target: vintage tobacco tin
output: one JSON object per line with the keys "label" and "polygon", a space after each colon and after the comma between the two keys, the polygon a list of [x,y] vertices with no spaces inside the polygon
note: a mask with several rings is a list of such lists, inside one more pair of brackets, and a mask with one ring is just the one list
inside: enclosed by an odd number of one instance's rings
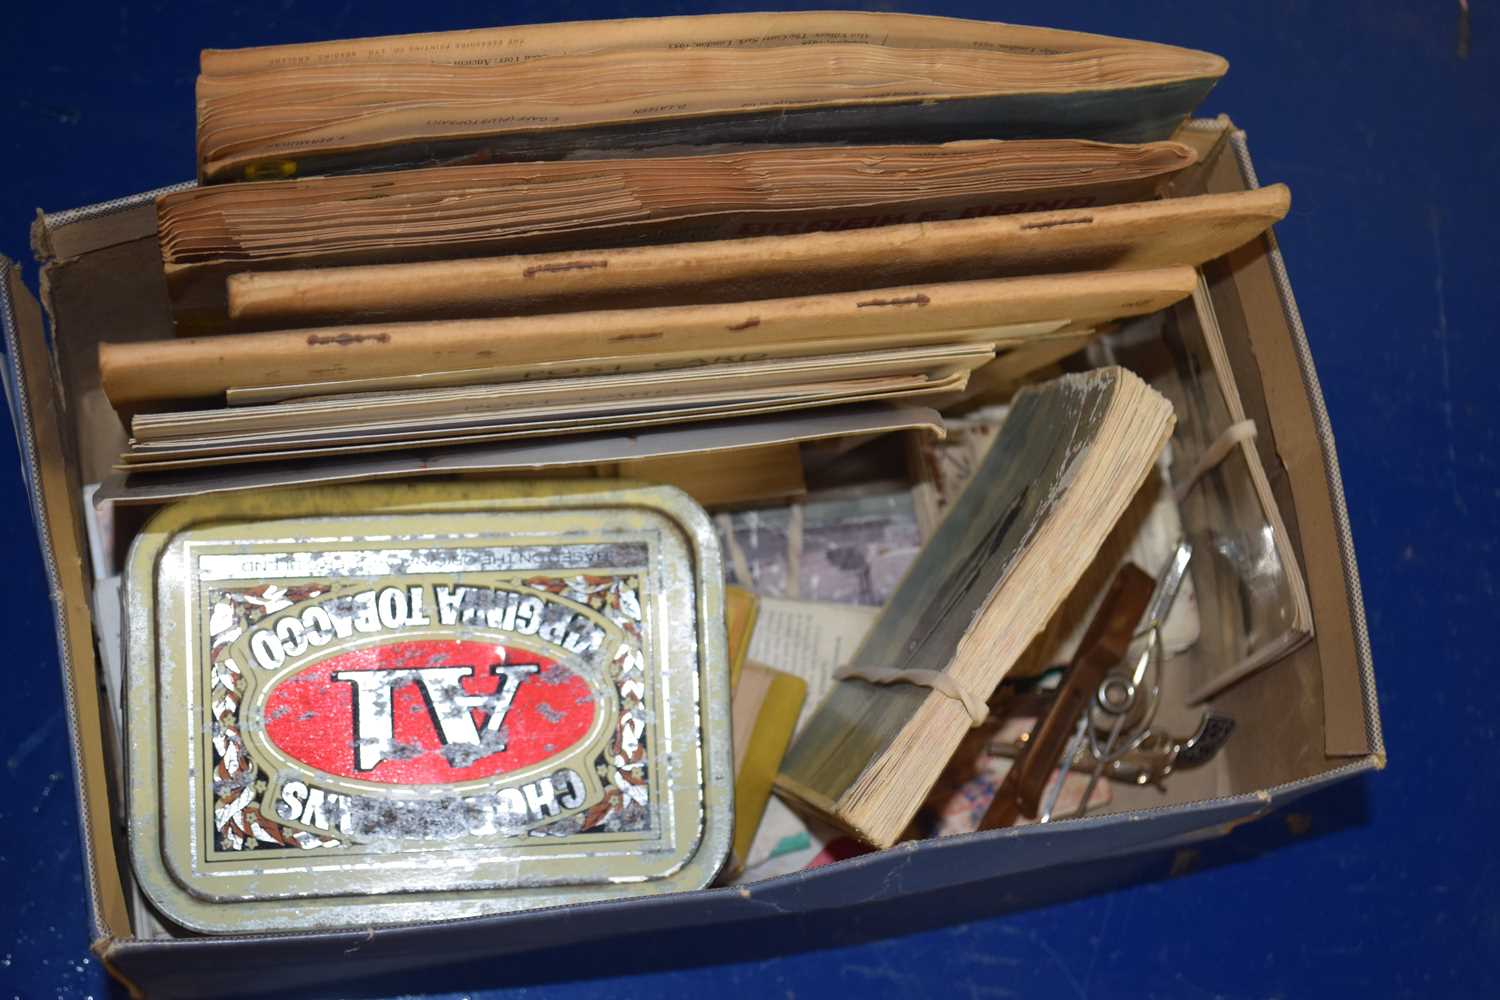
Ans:
{"label": "vintage tobacco tin", "polygon": [[434,484],[260,492],[189,500],[158,513],[134,543],[128,578],[128,810],[132,860],[142,891],[169,921],[203,932],[262,932],[447,919],[618,896],[692,889],[708,885],[725,858],[732,827],[732,765],[720,554],[708,517],[683,493],[669,488],[603,488],[595,484]]}

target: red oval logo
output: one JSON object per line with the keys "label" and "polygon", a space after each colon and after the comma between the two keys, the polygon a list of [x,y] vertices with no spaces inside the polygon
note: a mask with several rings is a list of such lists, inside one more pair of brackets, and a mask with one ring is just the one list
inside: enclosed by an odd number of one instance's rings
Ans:
{"label": "red oval logo", "polygon": [[474,781],[518,770],[566,751],[586,737],[597,711],[595,694],[584,679],[561,663],[525,650],[476,641],[426,640],[387,643],[344,653],[314,662],[273,685],[264,703],[265,730],[269,741],[290,758],[330,775],[396,785],[424,785]]}

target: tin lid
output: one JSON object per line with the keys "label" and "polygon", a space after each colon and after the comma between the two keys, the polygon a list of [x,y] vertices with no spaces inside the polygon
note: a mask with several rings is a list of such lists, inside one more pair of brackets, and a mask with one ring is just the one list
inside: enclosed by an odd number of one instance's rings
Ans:
{"label": "tin lid", "polygon": [[725,859],[732,827],[732,762],[720,555],[709,519],[686,495],[672,488],[616,488],[551,482],[431,484],[253,492],[185,501],[158,514],[135,541],[128,568],[128,808],[132,862],[143,891],[167,919],[203,932],[263,932],[445,919],[707,885]]}

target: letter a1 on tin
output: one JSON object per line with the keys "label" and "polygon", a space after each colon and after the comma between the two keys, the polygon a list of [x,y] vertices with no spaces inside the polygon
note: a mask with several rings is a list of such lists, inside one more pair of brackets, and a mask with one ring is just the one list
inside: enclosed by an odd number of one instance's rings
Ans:
{"label": "letter a1 on tin", "polygon": [[144,897],[168,923],[206,933],[332,928],[474,916],[571,902],[703,887],[715,876],[727,852],[733,795],[720,555],[708,517],[679,491],[661,488],[618,490],[555,484],[433,485],[278,491],[191,500],[160,512],[136,538],[128,568],[127,713],[131,742],[128,764],[131,857]]}

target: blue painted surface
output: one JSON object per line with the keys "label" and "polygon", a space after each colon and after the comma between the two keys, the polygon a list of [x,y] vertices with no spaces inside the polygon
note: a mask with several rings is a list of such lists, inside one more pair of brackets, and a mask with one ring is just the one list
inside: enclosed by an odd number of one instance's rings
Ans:
{"label": "blue painted surface", "polygon": [[[1356,3],[1270,2],[1048,3],[881,5],[1151,38],[1223,52],[1233,68],[1203,110],[1230,113],[1248,132],[1261,180],[1289,182],[1295,206],[1278,230],[1317,362],[1338,440],[1372,635],[1390,763],[1387,771],[1299,802],[1296,823],[1277,815],[1200,849],[1192,866],[1160,855],[1072,871],[1061,884],[1024,887],[1056,902],[1008,913],[1013,899],[951,898],[738,931],[683,933],[624,952],[606,947],[529,962],[359,988],[369,996],[458,987],[483,996],[572,997],[711,995],[1266,997],[1317,995],[1478,996],[1499,994],[1500,916],[1495,761],[1499,748],[1495,642],[1500,481],[1497,465],[1495,178],[1500,172],[1497,111],[1500,28],[1493,6],[1477,0],[1471,57],[1457,58],[1457,2]],[[192,86],[198,48],[562,19],[732,9],[732,5],[309,3],[287,1],[206,5],[14,3],[0,17],[0,111],[7,168],[0,194],[0,252],[29,261],[25,227],[35,208],[70,208],[178,181],[192,174]],[[0,703],[0,851],[0,996],[107,996],[105,975],[88,953],[73,792],[47,594],[8,434],[0,433],[5,663]]]}

